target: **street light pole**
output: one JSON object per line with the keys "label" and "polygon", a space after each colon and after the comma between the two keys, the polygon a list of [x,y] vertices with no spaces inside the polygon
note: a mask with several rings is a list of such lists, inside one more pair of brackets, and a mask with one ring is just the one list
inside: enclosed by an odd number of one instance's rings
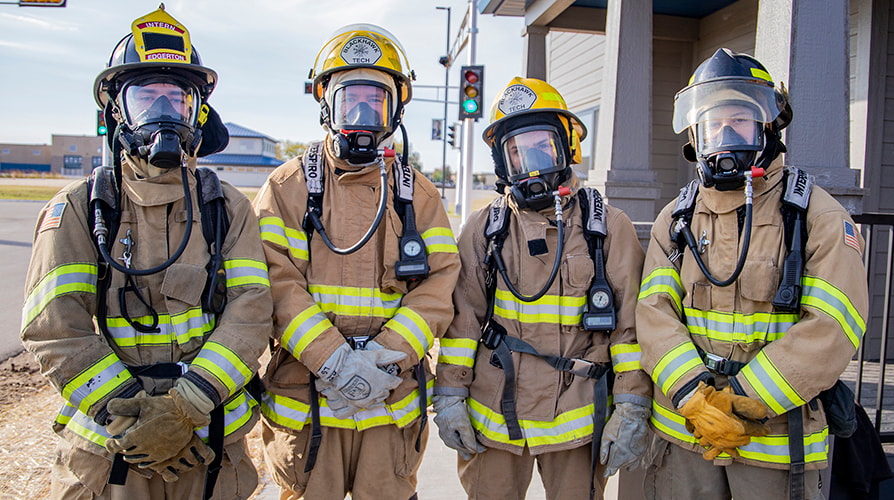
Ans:
{"label": "street light pole", "polygon": [[452,62],[450,59],[450,33],[451,7],[436,6],[437,10],[446,10],[447,14],[446,45],[446,55],[442,60],[445,67],[444,104],[444,121],[442,129],[442,177],[441,181],[442,187],[442,200],[446,200],[445,192],[447,179],[446,177],[447,171],[446,160],[448,120],[448,100],[449,70]]}

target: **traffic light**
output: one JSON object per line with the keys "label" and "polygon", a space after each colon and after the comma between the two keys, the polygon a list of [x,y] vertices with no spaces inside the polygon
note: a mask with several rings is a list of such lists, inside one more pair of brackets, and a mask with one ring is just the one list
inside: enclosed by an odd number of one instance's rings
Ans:
{"label": "traffic light", "polygon": [[459,119],[474,118],[481,118],[483,115],[483,77],[484,67],[480,65],[474,66],[465,66],[461,67],[461,79],[459,101],[460,105],[459,114]]}
{"label": "traffic light", "polygon": [[97,136],[103,136],[107,134],[108,130],[105,119],[104,110],[97,110],[96,115],[96,132]]}
{"label": "traffic light", "polygon": [[457,126],[456,124],[448,126],[447,141],[452,148],[456,148],[456,130]]}

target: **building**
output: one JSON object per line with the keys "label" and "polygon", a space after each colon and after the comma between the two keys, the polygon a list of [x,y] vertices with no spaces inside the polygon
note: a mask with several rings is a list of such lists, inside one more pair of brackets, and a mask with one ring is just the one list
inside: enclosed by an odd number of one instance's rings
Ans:
{"label": "building", "polygon": [[271,171],[283,162],[277,158],[277,147],[278,141],[263,134],[227,121],[226,126],[230,137],[227,147],[221,152],[198,159],[198,165],[215,169],[220,178],[236,186],[251,187],[258,187],[262,185]]}
{"label": "building", "polygon": [[[0,173],[6,174],[15,171],[44,173],[75,177],[86,175],[103,163],[102,136],[78,136],[53,134],[51,144],[32,145],[28,144],[0,144]],[[274,168],[283,162],[276,157],[278,141],[256,131],[231,123],[225,123],[230,137],[227,147],[221,152],[198,159],[198,165],[215,169],[220,177],[236,186],[259,187]]]}

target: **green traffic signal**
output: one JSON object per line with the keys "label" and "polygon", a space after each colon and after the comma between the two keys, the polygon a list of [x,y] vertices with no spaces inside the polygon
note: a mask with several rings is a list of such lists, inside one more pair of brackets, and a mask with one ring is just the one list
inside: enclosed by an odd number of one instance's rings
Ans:
{"label": "green traffic signal", "polygon": [[466,113],[470,114],[474,114],[478,111],[479,107],[478,103],[473,99],[468,99],[463,102],[462,106]]}
{"label": "green traffic signal", "polygon": [[107,133],[107,127],[105,126],[99,126],[97,130],[97,135],[106,135]]}

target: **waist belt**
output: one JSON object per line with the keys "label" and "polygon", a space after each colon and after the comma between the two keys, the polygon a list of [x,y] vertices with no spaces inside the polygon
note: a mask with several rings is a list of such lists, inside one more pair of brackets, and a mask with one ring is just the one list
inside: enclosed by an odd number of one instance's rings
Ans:
{"label": "waist belt", "polygon": [[724,375],[731,376],[737,375],[741,369],[745,367],[746,363],[734,361],[706,351],[696,345],[697,351],[707,368],[713,372]]}
{"label": "waist belt", "polygon": [[176,363],[158,363],[150,365],[128,366],[128,369],[132,375],[156,379],[177,379],[188,371],[188,364],[181,362]]}

